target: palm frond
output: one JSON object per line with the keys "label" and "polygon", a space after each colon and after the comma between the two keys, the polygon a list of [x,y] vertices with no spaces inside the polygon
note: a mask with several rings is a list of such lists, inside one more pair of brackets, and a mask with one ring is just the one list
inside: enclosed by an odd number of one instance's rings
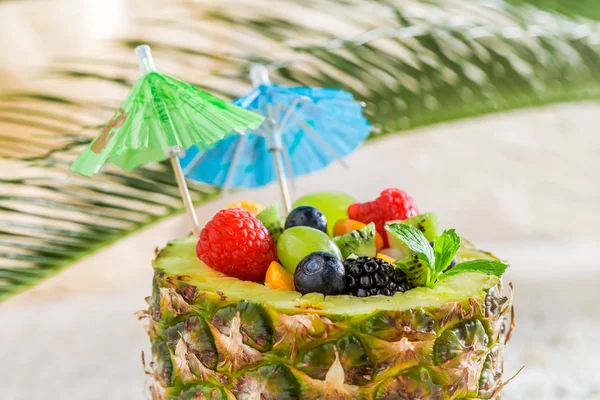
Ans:
{"label": "palm frond", "polygon": [[[277,7],[248,0],[162,2],[149,0],[137,23],[148,36],[129,38],[113,43],[105,54],[89,58],[62,57],[38,79],[61,83],[61,91],[10,93],[0,94],[0,156],[4,159],[0,182],[0,300],[18,292],[87,255],[182,209],[175,183],[168,167],[161,164],[126,173],[112,170],[91,180],[69,175],[67,167],[126,92],[137,73],[130,51],[142,42],[151,44],[161,69],[229,99],[248,91],[247,73],[252,63],[266,63],[278,83],[343,88],[367,103],[365,112],[377,131],[374,137],[439,122],[558,102],[600,98],[600,29],[596,21],[582,17],[595,6],[585,2],[555,1],[556,7],[537,1],[431,0],[312,0],[299,3],[293,0],[280,0]],[[219,194],[217,189],[193,186],[194,199],[197,205]]]}
{"label": "palm frond", "polygon": [[600,8],[596,0],[580,0],[576,1],[568,0],[508,0],[509,3],[515,5],[529,5],[545,11],[561,13],[561,14],[572,17],[582,17],[600,20]]}
{"label": "palm frond", "polygon": [[[0,301],[54,274],[64,267],[100,248],[104,247],[150,224],[179,212],[181,208],[181,201],[176,183],[169,167],[162,164],[141,168],[133,173],[108,172],[93,179],[87,179],[69,174],[67,163],[48,157],[41,166],[31,165],[25,178],[0,178],[0,226]],[[192,194],[197,204],[208,200],[220,193],[217,189],[192,185]]]}

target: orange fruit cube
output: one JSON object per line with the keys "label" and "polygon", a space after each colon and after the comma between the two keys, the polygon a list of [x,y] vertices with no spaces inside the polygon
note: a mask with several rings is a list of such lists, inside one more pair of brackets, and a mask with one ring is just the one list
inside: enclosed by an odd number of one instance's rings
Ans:
{"label": "orange fruit cube", "polygon": [[293,291],[295,290],[294,281],[292,274],[285,269],[282,265],[275,261],[272,261],[268,268],[266,273],[265,284],[277,289],[289,290]]}

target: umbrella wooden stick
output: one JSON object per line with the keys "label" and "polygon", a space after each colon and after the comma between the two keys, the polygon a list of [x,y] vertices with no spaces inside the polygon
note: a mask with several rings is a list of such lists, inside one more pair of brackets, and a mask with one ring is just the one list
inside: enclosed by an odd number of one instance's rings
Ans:
{"label": "umbrella wooden stick", "polygon": [[[177,147],[169,148],[168,154],[178,185],[182,200],[193,225],[194,233],[199,236],[200,233],[200,229],[197,217],[182,169],[179,159],[181,148]],[[139,68],[142,75],[157,71],[153,61],[149,45],[143,45],[136,47],[135,54],[137,55]],[[174,128],[169,125],[170,130]]]}
{"label": "umbrella wooden stick", "polygon": [[199,236],[200,232],[200,228],[197,217],[190,194],[181,165],[179,159],[179,153],[171,150],[170,156],[170,160],[178,185],[181,196],[185,207],[188,214],[192,221],[195,236]]}
{"label": "umbrella wooden stick", "polygon": [[[277,115],[275,115],[271,107],[267,107],[268,113],[267,117],[271,119],[271,125],[267,132],[266,137],[269,149],[273,157],[278,178],[280,191],[283,203],[285,213],[288,214],[291,210],[291,200],[285,172],[282,153],[282,142],[278,124],[276,120]],[[250,72],[250,77],[254,87],[269,83],[270,81],[267,68],[262,65],[254,65]]]}
{"label": "umbrella wooden stick", "polygon": [[291,210],[291,200],[289,192],[285,173],[283,165],[283,161],[281,151],[280,149],[270,149],[273,156],[278,177],[280,190],[284,206],[285,213],[288,214]]}

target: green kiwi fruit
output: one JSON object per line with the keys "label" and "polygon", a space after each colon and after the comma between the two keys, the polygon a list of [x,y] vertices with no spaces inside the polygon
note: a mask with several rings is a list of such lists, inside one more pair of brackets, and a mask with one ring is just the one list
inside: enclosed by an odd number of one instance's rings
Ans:
{"label": "green kiwi fruit", "polygon": [[430,270],[426,264],[421,260],[419,258],[415,253],[393,263],[395,267],[400,269],[406,274],[408,282],[414,287],[425,286],[428,282],[430,278]]}
{"label": "green kiwi fruit", "polygon": [[[399,223],[411,225],[420,230],[428,241],[433,242],[442,232],[440,227],[439,227],[437,215],[434,213],[424,213],[404,220],[390,221],[387,223]],[[387,234],[388,242],[390,247],[398,250],[398,253],[405,257],[411,254],[411,252],[404,242],[388,232]]]}
{"label": "green kiwi fruit", "polygon": [[433,242],[442,232],[438,222],[438,216],[434,213],[424,213],[407,219],[401,222],[402,223],[411,225],[415,227],[420,230],[428,241]]}
{"label": "green kiwi fruit", "polygon": [[333,240],[340,250],[344,260],[353,254],[356,256],[376,257],[377,251],[375,241],[375,236],[376,232],[374,223],[371,223],[358,230],[356,230],[346,233],[345,235],[334,237]]}
{"label": "green kiwi fruit", "polygon": [[277,202],[275,202],[265,209],[256,216],[263,224],[267,229],[276,242],[277,242],[283,231],[282,222],[279,205]]}

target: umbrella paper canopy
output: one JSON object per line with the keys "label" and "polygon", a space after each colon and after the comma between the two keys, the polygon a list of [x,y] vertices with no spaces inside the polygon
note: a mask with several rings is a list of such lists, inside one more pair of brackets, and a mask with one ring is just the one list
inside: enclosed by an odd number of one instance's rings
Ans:
{"label": "umbrella paper canopy", "polygon": [[258,72],[259,79],[253,78],[256,87],[251,93],[233,102],[238,106],[264,114],[268,118],[260,128],[242,136],[234,136],[223,139],[207,150],[191,148],[181,160],[187,178],[227,188],[253,188],[263,186],[279,179],[287,209],[289,205],[285,178],[305,175],[324,168],[335,160],[340,160],[350,154],[366,139],[370,132],[370,125],[362,114],[362,105],[354,100],[351,94],[340,90],[304,87],[287,87],[272,84]]}
{"label": "umbrella paper canopy", "polygon": [[71,166],[72,171],[88,176],[98,173],[104,164],[111,163],[125,170],[129,170],[150,162],[156,162],[166,160],[173,149],[186,149],[194,145],[203,146],[212,144],[233,131],[258,128],[264,117],[231,104],[171,76],[150,70],[138,80],[113,118],[102,130],[90,145]]}
{"label": "umbrella paper canopy", "polygon": [[88,176],[98,173],[105,164],[111,163],[125,170],[130,170],[146,163],[162,161],[170,157],[177,178],[183,200],[197,231],[198,227],[196,216],[178,158],[182,150],[195,145],[201,148],[212,144],[232,132],[258,128],[264,119],[261,115],[233,105],[211,95],[191,85],[165,74],[159,73],[154,66],[149,47],[145,45],[135,48],[142,75],[135,84],[122,105],[111,120],[71,166],[72,171]]}

